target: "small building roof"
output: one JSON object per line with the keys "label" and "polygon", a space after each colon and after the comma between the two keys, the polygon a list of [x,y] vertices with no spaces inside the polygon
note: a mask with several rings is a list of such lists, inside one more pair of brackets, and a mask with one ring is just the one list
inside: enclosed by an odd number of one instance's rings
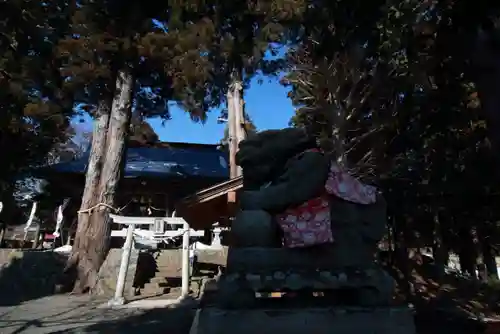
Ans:
{"label": "small building roof", "polygon": [[[218,145],[193,144],[183,143],[163,143],[150,147],[130,147],[127,151],[125,170],[124,177],[199,177],[219,179],[226,179],[229,177],[228,154],[218,148]],[[59,163],[43,167],[41,173],[60,173],[81,174],[85,173],[88,163],[89,155],[88,153],[80,158],[72,161]]]}
{"label": "small building roof", "polygon": [[[230,218],[234,216],[238,207],[237,200],[237,194],[243,187],[243,177],[237,177],[199,191],[179,201],[176,206],[176,214],[187,221],[191,228],[198,229],[210,228],[214,223],[218,222],[224,225],[230,225]],[[233,202],[229,197],[230,193],[235,194]]]}

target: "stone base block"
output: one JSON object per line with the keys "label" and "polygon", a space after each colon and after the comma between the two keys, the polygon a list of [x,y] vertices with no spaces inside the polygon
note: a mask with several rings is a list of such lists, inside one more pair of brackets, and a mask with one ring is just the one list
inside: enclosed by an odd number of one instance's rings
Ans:
{"label": "stone base block", "polygon": [[358,249],[349,253],[339,252],[335,245],[326,245],[323,247],[318,247],[306,249],[269,248],[261,247],[233,247],[228,250],[227,261],[227,272],[254,272],[285,271],[291,268],[298,270],[328,270],[336,268],[343,268],[347,267],[362,268],[373,266],[374,260],[373,252],[368,249]]}
{"label": "stone base block", "polygon": [[297,334],[309,333],[314,334],[358,334],[362,333],[379,334],[416,334],[412,311],[405,307],[388,307],[371,309],[355,308],[346,308],[296,309],[241,310],[226,310],[215,308],[198,309],[189,334],[256,334],[274,334],[278,333]]}

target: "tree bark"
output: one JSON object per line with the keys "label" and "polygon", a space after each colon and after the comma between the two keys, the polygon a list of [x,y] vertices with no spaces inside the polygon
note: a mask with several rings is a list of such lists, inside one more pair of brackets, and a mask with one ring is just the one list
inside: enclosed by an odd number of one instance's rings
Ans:
{"label": "tree bark", "polygon": [[444,279],[445,274],[445,270],[448,260],[448,251],[444,244],[443,235],[443,230],[440,218],[438,212],[434,212],[434,221],[433,244],[433,255],[437,271],[438,280]]}
{"label": "tree bark", "polygon": [[228,133],[229,141],[230,163],[230,177],[232,178],[237,177],[242,175],[242,171],[241,167],[236,165],[235,155],[238,150],[238,146],[241,141],[245,139],[245,132],[243,128],[244,121],[243,102],[242,94],[243,90],[241,80],[239,75],[240,71],[234,70],[232,77],[232,81],[229,86],[227,94],[228,114]]}
{"label": "tree bark", "polygon": [[236,137],[236,120],[234,106],[234,102],[233,93],[231,88],[229,88],[227,94],[228,116],[228,124],[227,122],[228,130],[228,143],[229,149],[230,171],[230,177],[234,178],[238,176],[238,167],[236,164],[236,153],[238,149]]}
{"label": "tree bark", "polygon": [[498,280],[499,279],[497,266],[491,245],[489,239],[482,241],[482,252],[484,265],[486,266],[487,275],[488,279]]}
{"label": "tree bark", "polygon": [[492,232],[493,232],[489,222],[483,222],[481,226],[480,235],[480,243],[482,256],[486,271],[485,279],[489,280],[490,279],[499,280],[497,266],[493,249],[491,244]]}
{"label": "tree bark", "polygon": [[89,210],[97,204],[97,193],[100,180],[102,166],[106,149],[106,134],[108,129],[109,121],[110,103],[106,100],[102,100],[99,104],[93,130],[91,148],[86,174],[85,185],[78,217],[77,228],[71,254],[66,267],[65,272],[70,275],[69,280],[77,279],[74,283],[74,292],[81,292],[84,290],[85,280],[85,275],[86,269],[89,265],[89,260],[86,253],[86,245],[88,242],[87,232],[89,228],[91,212]]}
{"label": "tree bark", "polygon": [[398,276],[398,281],[401,285],[401,288],[408,302],[413,301],[413,281],[411,273],[412,267],[410,260],[408,245],[409,238],[408,237],[408,229],[406,226],[406,218],[402,215],[395,215],[393,228],[394,238],[395,267],[402,276]]}
{"label": "tree bark", "polygon": [[131,116],[132,97],[133,87],[133,76],[130,69],[119,71],[116,83],[116,89],[111,114],[107,136],[107,150],[101,176],[98,193],[99,195],[99,203],[105,204],[105,206],[99,206],[91,218],[91,223],[88,235],[91,241],[89,251],[96,274],[104,261],[108,251],[110,242],[111,223],[109,220],[109,215],[111,208],[115,208],[118,187],[125,161],[126,145],[126,141],[129,131]]}
{"label": "tree bark", "polygon": [[[73,291],[78,292],[93,290],[98,282],[98,272],[106,257],[110,242],[110,229],[109,216],[110,208],[114,208],[116,195],[123,165],[126,148],[126,140],[128,135],[130,123],[133,89],[133,77],[131,69],[127,68],[118,71],[111,112],[106,123],[104,118],[99,119],[95,131],[102,131],[93,138],[91,157],[87,173],[86,186],[82,200],[82,205],[73,252],[72,260],[77,266],[77,278]],[[99,128],[105,123],[105,127]]]}
{"label": "tree bark", "polygon": [[[500,97],[496,88],[500,83],[500,65],[499,52],[490,46],[492,45],[490,39],[494,37],[482,31],[476,35],[476,43],[472,49],[473,51],[472,56],[473,62],[477,76],[476,82],[482,109],[487,119],[490,131],[489,136],[497,153],[500,146]],[[497,162],[499,158],[497,154]]]}
{"label": "tree bark", "polygon": [[[459,230],[460,248],[459,259],[460,263],[461,271],[469,275],[473,278],[477,279],[476,271],[477,255],[473,239],[471,228],[466,225]],[[463,224],[467,222],[462,222]]]}

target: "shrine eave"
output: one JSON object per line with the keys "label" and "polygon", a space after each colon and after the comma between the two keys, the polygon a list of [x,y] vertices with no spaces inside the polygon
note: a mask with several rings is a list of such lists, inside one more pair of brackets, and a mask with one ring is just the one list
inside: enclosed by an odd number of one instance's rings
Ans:
{"label": "shrine eave", "polygon": [[185,219],[192,228],[197,229],[209,228],[213,223],[218,222],[222,225],[228,225],[231,217],[233,217],[237,208],[237,196],[233,202],[231,199],[231,193],[235,195],[243,188],[243,177],[238,177],[217,184],[208,188],[199,191],[181,200],[176,206],[176,214]]}
{"label": "shrine eave", "polygon": [[[173,145],[166,147],[135,147],[127,149],[127,154],[124,175],[125,178],[136,178],[147,177],[156,178],[185,177],[206,178],[222,180],[227,179],[229,174],[227,153],[218,149],[216,145],[205,145],[195,144],[192,146],[185,144],[178,146]],[[32,172],[35,176],[44,177],[63,174],[84,174],[88,164],[89,155],[85,155],[73,161],[59,163],[38,168]]]}

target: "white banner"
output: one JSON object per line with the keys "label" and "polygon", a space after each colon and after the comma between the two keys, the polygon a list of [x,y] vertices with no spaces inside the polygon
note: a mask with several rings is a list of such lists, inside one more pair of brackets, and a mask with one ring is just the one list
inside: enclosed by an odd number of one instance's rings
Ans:
{"label": "white banner", "polygon": [[54,232],[52,233],[56,239],[57,238],[60,236],[60,231],[61,225],[63,221],[63,205],[58,206],[58,210],[56,222],[56,226]]}
{"label": "white banner", "polygon": [[33,203],[30,215],[25,227],[24,230],[25,233],[28,232],[28,231],[32,224],[34,219],[37,208],[37,202],[33,202]]}

